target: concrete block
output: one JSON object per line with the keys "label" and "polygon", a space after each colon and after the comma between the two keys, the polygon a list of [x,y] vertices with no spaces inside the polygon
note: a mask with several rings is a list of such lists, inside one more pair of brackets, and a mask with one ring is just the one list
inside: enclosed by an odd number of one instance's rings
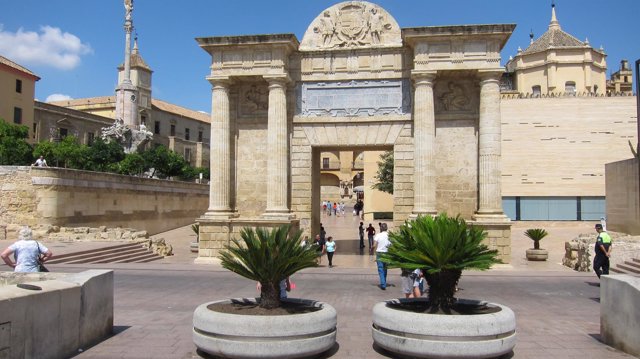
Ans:
{"label": "concrete block", "polygon": [[627,275],[605,275],[601,277],[600,298],[600,332],[603,342],[627,353],[636,356],[640,356],[640,278]]}

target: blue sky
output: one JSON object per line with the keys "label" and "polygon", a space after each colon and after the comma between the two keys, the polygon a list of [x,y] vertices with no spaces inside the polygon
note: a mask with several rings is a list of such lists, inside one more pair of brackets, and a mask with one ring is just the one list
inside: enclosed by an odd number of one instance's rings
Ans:
{"label": "blue sky", "polygon": [[[77,98],[112,95],[117,84],[117,67],[124,59],[123,0],[2,0],[0,8],[0,54],[25,66],[42,78],[36,85],[36,98],[43,101],[52,95]],[[140,52],[153,71],[153,97],[199,111],[210,111],[210,85],[205,79],[210,61],[208,54],[199,48],[194,37],[255,34],[294,33],[300,41],[311,21],[326,8],[338,2],[321,0],[246,0],[240,1],[194,0],[175,1],[163,0],[135,0],[134,23],[139,39]],[[502,52],[503,63],[520,48],[527,48],[531,29],[537,39],[548,27],[551,11],[551,0],[381,0],[374,2],[386,9],[402,27],[469,24],[514,23],[518,25]],[[637,25],[640,17],[640,0],[556,0],[557,15],[563,30],[583,41],[588,38],[593,47],[603,46],[607,54],[608,72],[618,71],[621,58],[634,63],[640,56],[640,44]]]}

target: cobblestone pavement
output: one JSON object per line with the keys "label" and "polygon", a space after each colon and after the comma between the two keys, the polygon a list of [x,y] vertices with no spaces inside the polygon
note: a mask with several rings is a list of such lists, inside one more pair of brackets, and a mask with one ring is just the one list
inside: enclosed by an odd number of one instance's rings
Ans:
{"label": "cobblestone pavement", "polygon": [[[507,305],[516,312],[518,339],[512,358],[633,358],[599,342],[599,289],[595,274],[574,272],[560,265],[565,243],[579,233],[591,233],[593,222],[547,223],[514,223],[512,234],[513,263],[501,265],[487,272],[465,272],[461,278],[459,298],[482,299]],[[257,294],[254,283],[214,265],[193,265],[194,254],[189,252],[189,244],[195,237],[188,226],[154,236],[165,239],[174,246],[174,256],[161,261],[144,264],[84,265],[52,265],[53,270],[74,272],[89,268],[111,268],[115,270],[115,335],[77,354],[76,358],[199,358],[191,339],[192,313],[198,305],[209,301],[234,297],[251,297]],[[371,336],[371,311],[374,303],[401,296],[399,270],[391,270],[389,274],[390,287],[384,292],[377,288],[378,279],[372,256],[359,253],[357,235],[358,219],[349,214],[344,217],[322,217],[328,233],[336,238],[338,249],[334,258],[335,268],[328,268],[324,258],[323,266],[306,270],[292,277],[298,287],[289,296],[319,300],[332,304],[338,312],[338,345],[329,353],[320,358],[390,358],[394,356],[374,348]],[[549,261],[536,263],[524,261],[524,250],[532,245],[520,232],[536,226],[543,226],[551,235],[540,243],[550,250]]]}

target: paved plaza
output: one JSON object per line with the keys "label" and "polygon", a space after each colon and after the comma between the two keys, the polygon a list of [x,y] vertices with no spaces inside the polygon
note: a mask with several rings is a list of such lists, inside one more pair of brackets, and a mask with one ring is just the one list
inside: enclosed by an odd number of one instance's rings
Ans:
{"label": "paved plaza", "polygon": [[[510,307],[516,312],[518,336],[513,358],[633,358],[599,342],[599,288],[594,273],[576,273],[560,265],[565,241],[580,233],[589,233],[593,227],[591,222],[541,223],[515,223],[513,230],[513,264],[499,266],[487,272],[464,272],[460,284],[459,297],[495,301]],[[200,303],[233,297],[249,297],[257,295],[254,283],[227,271],[219,266],[193,264],[194,254],[189,252],[188,245],[195,237],[188,226],[154,236],[164,238],[174,246],[175,255],[158,262],[142,264],[74,265],[51,265],[53,270],[74,272],[89,268],[113,268],[115,272],[115,335],[77,354],[76,358],[200,358],[191,340],[192,313]],[[374,303],[401,296],[399,270],[391,270],[389,274],[390,287],[385,291],[380,290],[373,257],[359,253],[357,237],[358,218],[349,214],[344,217],[322,217],[328,234],[337,238],[338,249],[334,259],[335,268],[328,268],[325,257],[322,267],[305,270],[292,277],[297,286],[289,296],[315,299],[332,304],[338,312],[338,328],[337,347],[319,358],[390,358],[394,357],[374,347],[371,335],[371,311]],[[524,260],[524,252],[532,243],[522,235],[524,229],[543,225],[551,234],[540,243],[542,247],[550,250],[550,260],[533,264]],[[58,254],[78,247],[67,243],[48,243]],[[91,247],[90,243],[81,243],[85,247]]]}

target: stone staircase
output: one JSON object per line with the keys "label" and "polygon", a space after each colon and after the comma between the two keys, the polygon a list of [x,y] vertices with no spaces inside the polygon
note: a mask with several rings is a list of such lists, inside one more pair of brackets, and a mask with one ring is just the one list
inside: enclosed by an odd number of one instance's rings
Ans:
{"label": "stone staircase", "polygon": [[613,273],[624,274],[628,274],[634,276],[640,276],[640,259],[634,258],[621,264],[616,265],[615,267],[610,268],[610,272]]}
{"label": "stone staircase", "polygon": [[55,255],[45,264],[93,264],[116,263],[144,263],[159,260],[164,258],[143,247],[142,243],[138,242],[118,245],[76,252],[59,255]]}

